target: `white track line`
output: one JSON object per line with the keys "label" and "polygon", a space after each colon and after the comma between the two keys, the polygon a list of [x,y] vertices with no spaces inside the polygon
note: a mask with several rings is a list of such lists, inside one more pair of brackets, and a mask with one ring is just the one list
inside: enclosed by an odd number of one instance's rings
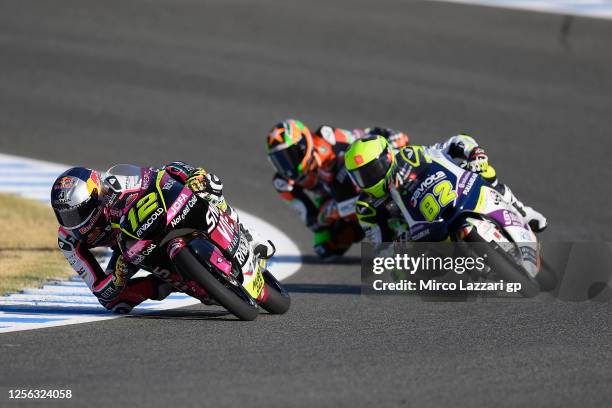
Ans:
{"label": "white track line", "polygon": [[[77,275],[69,280],[65,281],[50,282],[41,288],[28,288],[17,294],[0,297],[0,333],[90,322],[123,317],[112,314],[102,307],[84,283]],[[70,166],[4,154],[0,154],[0,192],[6,192],[49,203],[50,195],[50,188],[56,177]],[[277,255],[270,261],[270,267],[276,277],[281,280],[295,273],[301,267],[301,254],[295,243],[280,230],[262,219],[239,209],[240,220],[258,232],[261,236],[274,242],[277,248]],[[139,305],[131,314],[143,314],[197,304],[198,300],[181,293],[173,293],[165,301],[146,301]],[[103,266],[108,261],[103,254],[99,259]]]}
{"label": "white track line", "polygon": [[596,18],[608,19],[612,19],[612,0],[511,0],[433,0],[438,1],[478,5],[540,12]]}

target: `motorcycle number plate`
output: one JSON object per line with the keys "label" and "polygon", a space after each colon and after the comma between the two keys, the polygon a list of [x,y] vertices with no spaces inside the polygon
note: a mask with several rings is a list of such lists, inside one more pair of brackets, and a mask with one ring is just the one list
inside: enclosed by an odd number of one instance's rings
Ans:
{"label": "motorcycle number plate", "polygon": [[243,286],[251,296],[255,299],[257,299],[261,293],[264,283],[264,279],[262,274],[259,268],[258,268],[253,278],[249,283],[245,282]]}

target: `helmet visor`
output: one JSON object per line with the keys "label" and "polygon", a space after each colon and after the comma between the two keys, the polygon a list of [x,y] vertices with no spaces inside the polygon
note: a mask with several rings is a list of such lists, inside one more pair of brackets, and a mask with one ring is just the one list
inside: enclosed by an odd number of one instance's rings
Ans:
{"label": "helmet visor", "polygon": [[384,149],[375,161],[373,160],[365,165],[350,171],[350,175],[358,186],[362,189],[370,187],[383,180],[386,176],[392,163],[392,155],[388,149]]}
{"label": "helmet visor", "polygon": [[293,145],[270,153],[269,158],[276,170],[284,177],[290,179],[296,179],[300,176],[300,171],[299,167],[305,156],[305,151],[298,143]]}
{"label": "helmet visor", "polygon": [[99,203],[97,198],[97,194],[94,194],[86,201],[75,207],[63,209],[55,209],[55,213],[59,223],[67,229],[75,229],[87,224],[98,210],[100,211]]}

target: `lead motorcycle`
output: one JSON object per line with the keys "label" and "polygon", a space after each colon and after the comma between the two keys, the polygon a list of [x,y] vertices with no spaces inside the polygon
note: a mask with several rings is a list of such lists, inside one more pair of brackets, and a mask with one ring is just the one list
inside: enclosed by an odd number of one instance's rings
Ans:
{"label": "lead motorcycle", "polygon": [[409,227],[412,241],[436,242],[445,241],[481,243],[471,246],[471,250],[481,252],[476,255],[485,257],[490,268],[486,273],[493,271],[497,278],[521,284],[521,293],[527,297],[533,297],[540,292],[540,281],[549,281],[550,277],[545,277],[541,265],[541,250],[537,238],[519,212],[497,191],[481,177],[458,166],[438,150],[420,146],[411,146],[401,150],[395,182],[391,189],[391,195]]}
{"label": "lead motorcycle", "polygon": [[239,222],[235,210],[223,211],[212,202],[196,194],[164,171],[130,165],[117,165],[108,170],[104,180],[105,196],[113,227],[119,230],[118,241],[122,253],[126,260],[160,277],[180,291],[196,298],[207,304],[218,303],[242,320],[255,320],[261,307],[274,314],[284,314],[290,308],[290,298],[287,292],[267,268],[267,261],[254,253],[248,240],[248,235]]}

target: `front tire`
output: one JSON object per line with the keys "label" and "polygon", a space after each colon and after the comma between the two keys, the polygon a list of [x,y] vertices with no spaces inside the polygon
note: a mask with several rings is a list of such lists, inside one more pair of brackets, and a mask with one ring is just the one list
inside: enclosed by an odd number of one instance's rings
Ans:
{"label": "front tire", "polygon": [[265,284],[265,289],[267,294],[266,299],[259,303],[265,310],[272,314],[284,314],[290,309],[291,299],[289,295],[280,284],[267,269],[263,273]]}
{"label": "front tire", "polygon": [[257,305],[251,305],[222,283],[198,261],[188,248],[184,248],[175,256],[174,261],[179,270],[194,280],[215,300],[221,305],[241,320],[250,321],[255,320],[259,313]]}

